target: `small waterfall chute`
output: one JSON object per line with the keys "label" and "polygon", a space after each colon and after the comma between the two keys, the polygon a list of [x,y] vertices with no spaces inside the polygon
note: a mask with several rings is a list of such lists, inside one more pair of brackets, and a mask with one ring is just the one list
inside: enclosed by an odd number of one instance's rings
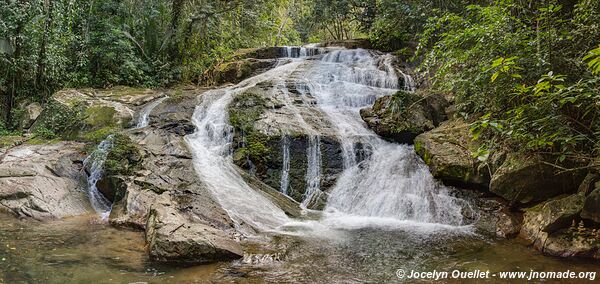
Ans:
{"label": "small waterfall chute", "polygon": [[142,109],[139,115],[138,120],[136,126],[136,128],[142,128],[148,126],[150,121],[150,115],[153,110],[165,100],[169,98],[168,96],[164,96],[164,97],[159,98],[148,104]]}
{"label": "small waterfall chute", "polygon": [[106,139],[101,142],[97,147],[84,161],[84,166],[90,171],[87,180],[87,192],[93,209],[100,215],[103,220],[106,220],[111,211],[112,203],[98,190],[97,185],[98,181],[103,177],[104,171],[104,165],[110,150],[112,149],[114,136],[109,134]]}

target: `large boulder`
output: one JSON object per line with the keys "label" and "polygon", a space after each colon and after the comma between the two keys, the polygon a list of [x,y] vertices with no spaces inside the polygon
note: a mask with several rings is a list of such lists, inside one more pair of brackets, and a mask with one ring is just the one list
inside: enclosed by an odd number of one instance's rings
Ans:
{"label": "large boulder", "polygon": [[586,227],[582,221],[577,225],[579,219],[579,215],[583,207],[585,196],[578,194],[568,196],[554,199],[525,210],[523,225],[520,233],[522,237],[529,241],[537,249],[546,254],[565,257],[579,256],[600,259],[600,243],[597,231],[590,227]]}
{"label": "large boulder", "polygon": [[0,155],[0,210],[8,212],[20,217],[30,217],[38,220],[60,218],[84,214],[91,211],[85,191],[85,179],[82,169],[83,151],[84,145],[80,143],[68,142],[60,142],[52,144],[40,144],[32,145],[26,143],[3,151]]}
{"label": "large boulder", "polygon": [[385,96],[377,99],[372,107],[360,110],[360,115],[370,128],[385,139],[401,143],[412,144],[415,137],[420,134],[430,130],[437,126],[446,119],[445,108],[449,105],[443,96],[435,94],[427,95],[423,96],[416,93],[401,91],[392,96]]}
{"label": "large boulder", "polygon": [[581,213],[581,217],[595,222],[600,224],[600,182],[597,182],[594,190],[586,197],[583,208]]}
{"label": "large boulder", "polygon": [[41,113],[43,109],[41,105],[39,103],[35,102],[25,106],[23,114],[21,116],[20,128],[23,129],[29,129],[33,124]]}
{"label": "large boulder", "polygon": [[178,212],[167,206],[162,206],[151,210],[149,215],[146,227],[146,240],[151,260],[159,262],[198,264],[241,258],[243,255],[243,250],[240,245],[229,236],[222,231],[205,224],[197,222],[180,212]]}
{"label": "large boulder", "polygon": [[429,167],[434,176],[448,184],[479,188],[487,188],[489,183],[489,170],[485,167],[481,166],[481,162],[473,157],[472,153],[476,151],[477,147],[476,143],[472,140],[468,124],[461,120],[451,120],[443,123],[438,127],[430,131],[417,136],[415,140],[415,149],[417,153]]}
{"label": "large boulder", "polygon": [[560,172],[554,166],[547,164],[542,157],[534,155],[526,156],[528,155],[509,154],[502,164],[493,174],[490,183],[490,191],[509,201],[514,205],[520,205],[543,201],[562,194],[568,194],[576,192],[586,174],[580,171]]}

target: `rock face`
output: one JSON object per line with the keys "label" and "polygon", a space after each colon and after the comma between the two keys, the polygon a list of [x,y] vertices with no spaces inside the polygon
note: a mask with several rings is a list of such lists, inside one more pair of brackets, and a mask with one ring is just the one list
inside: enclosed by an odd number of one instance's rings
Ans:
{"label": "rock face", "polygon": [[62,142],[53,144],[30,145],[25,144],[8,149],[2,149],[0,156],[0,210],[8,212],[20,217],[29,217],[40,220],[51,218],[60,218],[83,214],[91,211],[89,203],[85,194],[85,177],[82,170],[83,150],[83,144],[72,142]]}
{"label": "rock face", "polygon": [[494,173],[490,183],[490,191],[500,196],[514,204],[525,204],[543,201],[561,194],[567,194],[576,192],[585,175],[578,171],[562,173],[557,174],[555,168],[549,165],[545,164],[543,158],[536,156],[519,156],[510,153],[504,162]]}
{"label": "rock face", "polygon": [[205,79],[206,83],[220,85],[226,83],[238,83],[245,79],[263,72],[266,70],[271,68],[276,65],[277,61],[276,59],[266,59],[246,58],[238,61],[223,63],[215,67],[215,68]]}
{"label": "rock face", "polygon": [[[279,93],[270,91],[272,82],[268,82],[252,88],[234,98],[229,108],[229,117],[234,130],[234,151],[233,155],[235,164],[244,169],[272,188],[285,190],[290,197],[299,202],[304,201],[308,182],[307,173],[312,165],[318,174],[316,182],[320,192],[319,197],[309,204],[309,208],[320,209],[324,207],[326,195],[321,193],[326,192],[334,183],[338,175],[343,169],[343,159],[341,153],[341,147],[331,127],[322,123],[327,119],[319,119],[323,114],[308,106],[292,85],[288,86],[289,92],[283,92]],[[286,174],[283,170],[287,161],[289,168],[287,172],[288,181],[286,189],[282,189],[282,175]],[[317,162],[311,165],[310,150],[320,157]],[[314,120],[297,123],[298,113],[304,118],[310,118]],[[282,100],[291,101],[292,106],[286,106]]]}
{"label": "rock face", "polygon": [[416,137],[415,142],[415,149],[417,153],[425,162],[429,167],[433,175],[448,184],[480,188],[487,188],[489,183],[489,171],[486,167],[482,167],[477,159],[473,157],[472,153],[477,149],[477,145],[473,142],[469,130],[469,125],[463,121],[459,120],[452,120],[443,123],[437,128]]}
{"label": "rock face", "polygon": [[415,137],[420,134],[430,130],[437,126],[446,119],[445,110],[449,103],[440,95],[434,95],[422,96],[415,93],[401,91],[392,96],[387,96],[377,99],[373,106],[369,108],[362,109],[360,113],[362,118],[373,131],[386,139],[400,143],[412,144]]}
{"label": "rock face", "polygon": [[[124,176],[121,171],[107,171],[107,178],[116,178],[121,185],[115,196],[115,202],[109,218],[110,223],[119,227],[127,227],[145,230],[147,243],[151,259],[160,262],[204,263],[240,257],[243,253],[241,247],[233,238],[235,231],[233,224],[227,214],[213,199],[210,193],[200,181],[195,172],[191,155],[184,140],[184,136],[193,132],[194,128],[190,121],[201,90],[188,90],[177,96],[172,96],[154,109],[150,116],[150,126],[139,129],[132,129],[125,132],[139,152],[140,158],[134,167],[129,167],[124,171],[132,171]],[[136,155],[134,151],[123,151],[111,158],[110,152],[107,161],[109,165],[112,158],[117,161],[138,159],[123,156]]]}
{"label": "rock face", "polygon": [[600,259],[600,239],[597,235],[597,231],[592,228],[585,227],[583,221],[576,225],[579,219],[579,215],[583,207],[585,196],[576,194],[570,196],[558,198],[548,201],[526,210],[524,216],[523,226],[520,235],[532,243],[535,248],[546,254],[557,256],[568,257],[576,256],[581,257],[588,257]]}

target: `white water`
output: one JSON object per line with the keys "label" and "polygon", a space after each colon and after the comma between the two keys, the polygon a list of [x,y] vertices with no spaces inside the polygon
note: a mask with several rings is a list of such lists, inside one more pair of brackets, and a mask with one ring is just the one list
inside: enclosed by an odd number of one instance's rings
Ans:
{"label": "white water", "polygon": [[320,146],[321,148],[320,137],[316,135],[309,135],[309,143],[307,151],[307,161],[306,184],[306,188],[303,200],[301,204],[303,208],[307,208],[309,204],[318,198],[322,193],[320,189],[321,179],[321,167],[322,169],[321,153]]}
{"label": "white water", "polygon": [[[461,212],[464,206],[462,200],[449,196],[447,190],[436,182],[410,146],[389,143],[381,139],[366,127],[359,114],[360,109],[371,105],[379,97],[393,94],[400,88],[410,91],[414,90],[411,79],[404,75],[398,74],[393,66],[393,57],[364,50],[349,50],[341,49],[322,55],[321,61],[299,58],[231,87],[202,94],[202,104],[197,107],[193,119],[198,131],[186,138],[193,152],[196,170],[213,194],[238,226],[249,225],[258,231],[286,230],[292,227],[299,227],[298,222],[287,217],[277,206],[246,184],[236,170],[230,155],[232,132],[227,116],[227,106],[236,95],[259,83],[269,81],[289,109],[293,111],[301,128],[311,137],[307,153],[308,163],[306,180],[307,188],[303,205],[307,205],[320,192],[321,160],[319,132],[304,118],[304,114],[294,105],[286,86],[293,82],[303,97],[312,96],[318,103],[308,106],[325,115],[325,119],[333,126],[341,143],[345,169],[330,192],[326,208],[321,221],[299,222],[315,230],[335,224],[341,226],[348,223],[348,229],[364,226],[376,226],[393,223],[397,225],[408,224],[436,228],[462,228],[464,224]],[[359,163],[354,149],[360,143],[369,154]],[[405,77],[405,86],[399,86],[398,75]],[[282,192],[288,181],[282,176]],[[284,159],[284,173],[289,165]],[[294,57],[293,51],[288,51],[288,56]]]}
{"label": "white water", "polygon": [[282,159],[283,161],[281,178],[280,185],[280,191],[285,194],[287,195],[288,193],[289,182],[290,160],[290,139],[288,135],[284,135],[283,137],[282,146]]}
{"label": "white water", "polygon": [[165,100],[169,97],[168,96],[164,96],[150,103],[142,109],[138,118],[138,122],[137,123],[136,128],[142,128],[148,126],[150,121],[149,117],[152,111]]}
{"label": "white water", "polygon": [[91,153],[84,161],[84,166],[89,169],[90,173],[87,179],[89,200],[94,210],[100,215],[103,220],[107,219],[110,213],[112,205],[110,201],[98,190],[96,184],[103,176],[103,169],[108,153],[113,146],[113,136],[110,135],[98,145],[96,150]]}
{"label": "white water", "polygon": [[294,62],[278,67],[259,75],[243,81],[237,85],[223,89],[206,92],[202,95],[202,103],[196,108],[192,120],[197,129],[195,133],[185,137],[193,155],[194,165],[197,173],[219,203],[227,212],[241,232],[251,236],[252,232],[247,226],[259,231],[270,231],[290,221],[283,211],[264,196],[253,189],[246,183],[237,171],[230,155],[230,148],[232,141],[232,129],[228,122],[228,116],[227,107],[235,95],[239,94],[261,82],[277,78],[284,78],[290,75],[301,62]]}

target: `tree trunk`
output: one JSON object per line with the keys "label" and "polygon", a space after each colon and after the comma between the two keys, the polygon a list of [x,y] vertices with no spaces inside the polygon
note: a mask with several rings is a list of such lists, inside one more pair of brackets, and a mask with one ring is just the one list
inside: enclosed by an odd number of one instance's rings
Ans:
{"label": "tree trunk", "polygon": [[43,33],[39,51],[38,54],[36,73],[35,84],[35,89],[40,90],[45,86],[42,86],[45,69],[46,61],[47,46],[48,38],[51,32],[51,28],[53,19],[53,0],[45,0],[46,19],[45,28]]}
{"label": "tree trunk", "polygon": [[184,2],[184,0],[172,0],[171,20],[169,34],[170,40],[168,52],[169,58],[174,62],[181,63],[181,56],[179,50],[179,42],[177,32],[179,28],[179,24],[181,20],[181,14]]}

